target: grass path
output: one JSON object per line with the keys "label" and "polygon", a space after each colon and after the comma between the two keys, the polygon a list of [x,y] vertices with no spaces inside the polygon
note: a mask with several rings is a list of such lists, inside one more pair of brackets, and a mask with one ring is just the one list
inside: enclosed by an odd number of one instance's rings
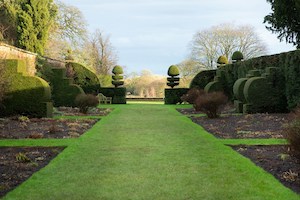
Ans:
{"label": "grass path", "polygon": [[118,200],[122,199],[141,200],[154,200],[158,199],[169,200],[183,200],[187,199],[210,200],[299,200],[300,196],[281,185],[277,180],[256,166],[249,160],[241,156],[223,144],[225,142],[216,139],[204,131],[201,127],[194,124],[187,118],[179,114],[172,106],[158,105],[120,105],[108,116],[103,119],[84,135],[75,141],[67,142],[69,146],[46,167],[34,175],[15,190],[8,194],[4,199],[41,200],[51,199],[55,200],[66,199],[75,200],[79,199],[88,200]]}

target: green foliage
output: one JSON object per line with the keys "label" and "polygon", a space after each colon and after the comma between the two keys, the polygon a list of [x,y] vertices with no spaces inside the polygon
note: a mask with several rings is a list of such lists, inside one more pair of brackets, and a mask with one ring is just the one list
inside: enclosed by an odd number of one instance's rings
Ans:
{"label": "green foliage", "polygon": [[266,28],[273,33],[274,33],[278,34],[278,38],[281,40],[285,39],[287,43],[291,43],[297,46],[297,48],[300,48],[300,36],[299,38],[300,30],[300,2],[297,0],[281,1],[283,0],[266,0],[271,4],[272,8],[271,7],[272,12],[264,18],[264,23],[270,24]]}
{"label": "green foliage", "polygon": [[84,93],[83,89],[79,86],[75,84],[73,84],[73,79],[67,78],[66,77],[66,68],[54,68],[52,69],[53,73],[53,76],[49,78],[52,86],[52,97],[54,104],[56,107],[61,106],[70,106],[74,107],[76,106],[74,101],[76,97],[80,94],[84,94]]}
{"label": "green foliage", "polygon": [[120,86],[124,85],[124,81],[122,81],[123,77],[121,74],[123,74],[123,70],[122,67],[117,65],[117,66],[114,67],[112,71],[112,72],[114,75],[112,77],[113,81],[112,79],[112,83],[116,88]]}
{"label": "green foliage", "polygon": [[213,81],[214,77],[216,74],[216,70],[205,70],[200,72],[195,76],[191,82],[190,87],[191,88],[195,88],[204,89],[207,84],[212,81]]}
{"label": "green foliage", "polygon": [[25,153],[19,152],[15,157],[17,162],[20,162],[24,163],[31,162],[31,160]]}
{"label": "green foliage", "polygon": [[38,77],[28,76],[26,73],[26,65],[25,61],[17,60],[1,60],[0,65],[5,66],[5,73],[7,77],[10,77],[10,83],[6,94],[7,98],[3,102],[4,106],[0,108],[1,110],[0,115],[5,116],[10,115],[19,114],[38,117],[52,117],[52,111],[51,94],[50,87],[46,81]]}
{"label": "green foliage", "polygon": [[235,61],[242,61],[240,60],[244,59],[244,57],[242,53],[243,52],[237,51],[235,51],[232,56],[232,60]]}
{"label": "green foliage", "polygon": [[179,71],[178,67],[175,65],[171,65],[168,70],[168,76],[175,77],[173,76],[178,76],[180,74]]}
{"label": "green foliage", "polygon": [[171,87],[172,88],[173,88],[178,85],[179,85],[179,81],[180,79],[179,77],[175,77],[179,75],[179,70],[177,66],[173,65],[171,65],[168,70],[168,75],[171,76],[167,78],[167,85]]}
{"label": "green foliage", "polygon": [[125,73],[123,72],[123,68],[122,67],[117,65],[117,66],[114,67],[112,71],[113,74],[118,75]]}
{"label": "green foliage", "polygon": [[174,89],[165,89],[165,104],[174,104],[181,103],[184,101],[180,98],[184,95],[188,93],[187,92],[189,91],[189,88],[178,88]]}
{"label": "green foliage", "polygon": [[76,97],[75,101],[75,105],[80,109],[80,112],[85,113],[87,113],[89,108],[94,107],[96,107],[99,103],[98,98],[95,96],[91,94],[80,94]]}
{"label": "green foliage", "polygon": [[116,88],[110,87],[102,88],[104,87],[100,88],[100,92],[98,93],[102,93],[104,96],[108,97],[112,97],[112,103],[115,104],[126,104],[126,88],[120,87],[122,88]]}
{"label": "green foliage", "polygon": [[222,65],[228,64],[228,60],[226,56],[220,56],[217,61],[217,64]]}
{"label": "green foliage", "polygon": [[72,78],[74,79],[74,84],[76,84],[80,86],[84,91],[86,93],[88,93],[97,94],[101,86],[100,87],[100,82],[98,78],[95,73],[90,70],[82,65],[78,63],[73,62],[69,62],[65,65],[67,69],[71,69],[75,72],[74,73]]}
{"label": "green foliage", "polygon": [[44,48],[48,38],[49,29],[54,16],[55,16],[53,0],[42,0],[44,1],[36,0],[27,0],[23,1],[19,1],[21,9],[17,12],[17,46],[26,50],[38,53],[42,55],[44,52]]}
{"label": "green foliage", "polygon": [[225,96],[223,92],[212,92],[208,93],[206,92],[200,96],[195,100],[194,105],[196,111],[200,111],[204,112],[207,116],[209,118],[215,118],[219,117],[219,113],[221,106],[225,105],[226,104],[228,100],[227,96]]}

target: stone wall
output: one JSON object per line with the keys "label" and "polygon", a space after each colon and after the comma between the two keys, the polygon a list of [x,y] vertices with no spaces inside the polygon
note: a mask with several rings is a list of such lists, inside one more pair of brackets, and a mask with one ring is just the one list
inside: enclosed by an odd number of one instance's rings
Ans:
{"label": "stone wall", "polygon": [[0,42],[0,59],[12,59],[25,60],[26,64],[26,70],[28,75],[34,76],[36,72],[36,64],[37,54],[17,48],[13,46],[8,45]]}

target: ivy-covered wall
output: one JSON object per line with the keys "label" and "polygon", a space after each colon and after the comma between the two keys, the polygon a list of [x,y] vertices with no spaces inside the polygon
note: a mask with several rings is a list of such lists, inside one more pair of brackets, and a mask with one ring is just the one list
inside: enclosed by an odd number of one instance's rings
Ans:
{"label": "ivy-covered wall", "polygon": [[7,59],[3,60],[0,60],[0,65],[4,66],[5,72],[5,77],[8,78],[9,85],[8,90],[5,96],[7,97],[4,101],[0,109],[1,109],[0,115],[3,116],[13,115],[17,114],[22,115],[26,115],[36,117],[52,117],[53,107],[51,100],[51,92],[49,84],[44,80],[38,77],[31,76],[27,69],[25,60],[14,60]]}
{"label": "ivy-covered wall", "polygon": [[100,87],[101,87],[100,82],[96,74],[84,66],[78,63],[72,62],[67,62],[66,64],[66,68],[72,71],[73,69],[74,73],[73,77],[74,81],[74,84],[76,84],[80,86],[84,91],[86,93],[98,94]]}

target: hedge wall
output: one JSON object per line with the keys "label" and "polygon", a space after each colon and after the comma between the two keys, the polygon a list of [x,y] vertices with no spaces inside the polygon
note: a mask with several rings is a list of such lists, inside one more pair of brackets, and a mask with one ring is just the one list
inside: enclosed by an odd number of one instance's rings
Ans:
{"label": "hedge wall", "polygon": [[182,96],[188,92],[189,90],[189,88],[169,88],[165,89],[165,104],[173,104],[182,103],[181,96]]}
{"label": "hedge wall", "polygon": [[0,116],[4,116],[13,115],[17,114],[35,117],[52,117],[53,107],[51,100],[51,92],[49,84],[44,80],[38,77],[33,76],[29,76],[26,70],[26,65],[25,61],[21,60],[0,60],[0,65],[3,65],[5,70],[5,77],[9,77],[9,87],[8,91],[5,96],[8,97],[3,101],[4,107],[1,108]]}
{"label": "hedge wall", "polygon": [[64,68],[52,68],[53,74],[50,78],[50,80],[52,88],[52,98],[55,106],[68,106],[75,107],[75,105],[74,101],[77,95],[82,94],[84,93],[83,89],[79,86],[75,84],[73,84],[73,79],[69,78],[66,78],[66,69]]}
{"label": "hedge wall", "polygon": [[[254,58],[247,60],[227,65],[221,67],[216,71],[222,70],[224,74],[223,80],[222,81],[223,85],[222,85],[224,92],[228,95],[230,99],[234,99],[232,89],[235,82],[236,81],[241,78],[245,78],[258,77],[258,74],[264,74],[267,72],[266,68],[278,68],[275,82],[278,86],[277,88],[279,93],[283,94],[286,101],[287,109],[291,110],[297,106],[300,102],[300,63],[300,50],[295,51],[287,52],[279,54]],[[255,74],[249,74],[250,70],[254,70]],[[267,94],[265,97],[268,98]]]}
{"label": "hedge wall", "polygon": [[96,74],[84,66],[78,63],[73,62],[69,62],[67,63],[66,64],[66,68],[70,68],[73,69],[74,73],[74,78],[73,76],[74,82],[74,84],[76,84],[80,86],[84,91],[86,93],[88,93],[97,94],[101,86],[100,87],[100,82]]}
{"label": "hedge wall", "polygon": [[126,88],[122,87],[114,88],[116,87],[108,87],[104,88],[100,88],[99,93],[101,93],[105,96],[108,97],[112,97],[112,103],[115,104],[126,104]]}

